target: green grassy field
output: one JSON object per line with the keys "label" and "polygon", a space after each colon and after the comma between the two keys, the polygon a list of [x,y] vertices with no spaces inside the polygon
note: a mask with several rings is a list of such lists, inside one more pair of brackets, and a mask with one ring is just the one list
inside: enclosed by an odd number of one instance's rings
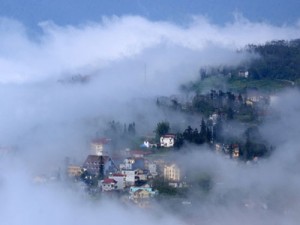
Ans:
{"label": "green grassy field", "polygon": [[231,78],[229,79],[228,80],[228,88],[233,91],[238,92],[242,92],[248,88],[251,89],[256,89],[261,91],[270,92],[278,91],[288,87],[292,87],[293,86],[290,81],[278,80],[265,79],[261,80],[255,80],[243,78]]}
{"label": "green grassy field", "polygon": [[220,76],[212,76],[201,80],[191,83],[187,86],[189,91],[193,91],[197,93],[203,93],[208,92],[212,89],[217,90],[222,90],[224,91],[229,90],[235,92],[243,92],[247,89],[256,89],[267,93],[279,91],[285,88],[296,86],[300,86],[300,79],[294,82],[285,80],[278,80],[266,79],[258,80],[243,78],[227,78]]}

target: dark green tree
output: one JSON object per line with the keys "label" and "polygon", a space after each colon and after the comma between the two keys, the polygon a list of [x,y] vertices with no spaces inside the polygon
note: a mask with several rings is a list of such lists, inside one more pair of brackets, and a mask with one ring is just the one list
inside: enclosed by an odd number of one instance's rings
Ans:
{"label": "dark green tree", "polygon": [[234,112],[232,108],[230,106],[227,110],[227,119],[229,120],[233,120],[234,118]]}
{"label": "dark green tree", "polygon": [[184,143],[184,139],[183,134],[179,133],[177,133],[175,139],[174,146],[176,149],[180,149],[182,147]]}
{"label": "dark green tree", "polygon": [[202,118],[201,122],[201,126],[200,133],[199,135],[202,141],[203,142],[207,142],[207,126],[203,118]]}
{"label": "dark green tree", "polygon": [[156,127],[155,132],[157,140],[158,139],[162,136],[168,133],[170,129],[170,126],[168,122],[164,121],[163,122],[159,122]]}
{"label": "dark green tree", "polygon": [[187,126],[189,127],[183,132],[183,135],[184,139],[190,142],[192,141],[193,137],[193,128],[192,130],[191,126]]}

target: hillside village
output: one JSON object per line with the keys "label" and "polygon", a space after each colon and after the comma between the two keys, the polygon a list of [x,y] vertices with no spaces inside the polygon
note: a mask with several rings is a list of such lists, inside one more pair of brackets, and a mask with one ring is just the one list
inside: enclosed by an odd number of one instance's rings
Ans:
{"label": "hillside village", "polygon": [[[201,145],[205,146],[210,151],[220,154],[224,157],[238,162],[257,163],[260,157],[267,157],[273,149],[262,141],[260,142],[259,132],[255,126],[264,116],[268,115],[268,106],[271,96],[261,95],[257,92],[252,92],[248,95],[244,95],[212,90],[208,94],[196,94],[191,102],[181,102],[171,98],[157,98],[157,107],[165,107],[187,113],[207,113],[207,117],[203,116],[198,130],[189,126],[181,132],[172,132],[169,122],[165,121],[158,123],[153,135],[141,136],[136,135],[134,122],[124,126],[124,130],[119,132],[121,125],[114,121],[110,122],[106,131],[107,137],[96,137],[91,140],[86,150],[86,158],[79,163],[75,163],[71,160],[72,156],[66,158],[64,168],[59,177],[35,176],[34,181],[38,183],[43,183],[63,178],[73,185],[77,186],[84,193],[97,198],[103,196],[120,199],[124,204],[132,204],[142,207],[150,207],[153,199],[172,198],[181,198],[180,204],[192,204],[186,193],[189,191],[190,187],[200,184],[199,188],[208,193],[214,181],[206,174],[199,172],[197,180],[189,175],[190,171],[183,166],[184,162],[172,157],[172,153],[180,153],[180,151],[186,151],[190,148],[194,149]],[[245,125],[244,137],[239,139],[230,138],[223,134],[229,128],[232,120],[243,121]],[[197,110],[209,105],[214,110],[205,112]],[[134,144],[126,142],[117,142],[125,137],[134,140]],[[241,114],[252,115],[251,119],[241,119]]]}

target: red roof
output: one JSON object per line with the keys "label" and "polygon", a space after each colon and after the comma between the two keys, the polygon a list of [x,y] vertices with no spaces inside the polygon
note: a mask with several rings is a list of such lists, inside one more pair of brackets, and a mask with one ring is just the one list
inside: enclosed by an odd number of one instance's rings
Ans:
{"label": "red roof", "polygon": [[175,135],[173,134],[167,134],[162,136],[165,138],[175,138]]}
{"label": "red roof", "polygon": [[138,150],[132,150],[131,149],[130,154],[135,155],[147,155],[152,153],[150,151]]}
{"label": "red roof", "polygon": [[113,179],[107,178],[103,180],[102,183],[109,184],[113,183],[117,183],[118,182]]}
{"label": "red roof", "polygon": [[118,177],[122,177],[126,176],[126,175],[118,173],[119,174],[114,174],[110,176]]}
{"label": "red roof", "polygon": [[93,139],[92,142],[94,144],[104,144],[102,145],[107,144],[112,141],[110,140],[112,139],[105,138],[96,138],[98,139]]}

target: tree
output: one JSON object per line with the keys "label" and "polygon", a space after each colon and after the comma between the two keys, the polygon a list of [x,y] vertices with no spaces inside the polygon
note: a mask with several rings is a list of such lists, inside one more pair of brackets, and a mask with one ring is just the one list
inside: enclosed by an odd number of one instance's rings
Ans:
{"label": "tree", "polygon": [[227,111],[227,119],[229,120],[233,120],[234,116],[234,112],[232,108],[230,106]]}
{"label": "tree", "polygon": [[243,102],[243,98],[241,94],[238,95],[238,100],[240,103],[241,105]]}
{"label": "tree", "polygon": [[128,126],[128,134],[132,135],[133,137],[136,133],[135,124],[134,121],[132,124],[131,122]]}
{"label": "tree", "polygon": [[183,132],[183,135],[184,139],[190,142],[192,141],[193,128],[192,130],[191,126],[187,126],[189,127]]}
{"label": "tree", "polygon": [[184,139],[183,134],[179,133],[177,133],[175,139],[174,143],[174,147],[178,149],[181,148],[181,147],[184,143]]}
{"label": "tree", "polygon": [[200,137],[202,141],[202,142],[206,142],[207,140],[207,126],[203,118],[202,118],[201,122]]}
{"label": "tree", "polygon": [[157,125],[156,129],[155,130],[156,137],[159,138],[164,135],[168,133],[170,129],[170,126],[168,122],[164,121],[163,122],[159,122]]}
{"label": "tree", "polygon": [[197,143],[200,144],[201,142],[199,135],[198,129],[197,128],[193,131],[192,136],[192,141],[193,143]]}
{"label": "tree", "polygon": [[213,134],[214,137],[212,138],[217,142],[223,142],[223,124],[221,119],[219,117],[217,121],[217,122],[213,129],[214,129]]}

